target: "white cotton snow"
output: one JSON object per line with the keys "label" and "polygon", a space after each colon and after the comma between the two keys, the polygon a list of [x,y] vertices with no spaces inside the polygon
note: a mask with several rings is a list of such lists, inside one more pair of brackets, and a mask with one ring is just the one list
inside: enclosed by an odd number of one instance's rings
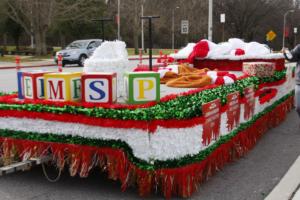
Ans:
{"label": "white cotton snow", "polygon": [[184,59],[188,58],[188,57],[193,50],[193,49],[196,44],[194,43],[188,43],[187,46],[181,49],[176,53],[169,54],[171,55],[169,56],[175,59]]}
{"label": "white cotton snow", "polygon": [[265,45],[261,44],[257,42],[249,42],[251,43],[247,43],[245,48],[244,51],[245,49],[245,54],[251,56],[259,55],[263,55],[270,54],[271,52],[271,50]]}
{"label": "white cotton snow", "polygon": [[86,60],[84,66],[83,71],[87,73],[90,72],[113,72],[117,73],[118,85],[118,97],[123,96],[123,87],[124,89],[123,80],[123,76],[126,71],[132,71],[132,70],[129,63],[127,49],[126,51],[126,46],[125,42],[119,41],[106,41],[100,45],[95,51],[91,57]]}
{"label": "white cotton snow", "polygon": [[[282,53],[272,53],[270,49],[267,45],[256,42],[248,42],[250,43],[245,42],[241,39],[236,38],[232,38],[225,42],[221,42],[223,43],[216,44],[210,41],[206,40],[204,41],[207,41],[209,46],[209,50],[208,54],[206,58],[208,59],[217,60],[221,60],[223,59],[227,60],[232,60],[255,59],[277,59],[284,58]],[[169,55],[176,59],[187,59],[196,44],[192,43],[189,43],[185,48],[181,49],[178,53],[174,54]],[[241,49],[245,51],[245,55],[241,55],[239,56],[235,55],[236,49]],[[193,44],[193,46],[190,45]]]}

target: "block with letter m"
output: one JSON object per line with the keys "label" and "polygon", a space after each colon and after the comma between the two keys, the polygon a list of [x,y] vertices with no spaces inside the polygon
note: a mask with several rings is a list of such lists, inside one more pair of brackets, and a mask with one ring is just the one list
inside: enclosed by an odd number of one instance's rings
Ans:
{"label": "block with letter m", "polygon": [[46,74],[44,75],[45,87],[45,98],[46,100],[55,101],[69,101],[76,102],[81,100],[81,73],[77,72],[75,73],[71,73],[65,72],[63,73],[56,73]]}

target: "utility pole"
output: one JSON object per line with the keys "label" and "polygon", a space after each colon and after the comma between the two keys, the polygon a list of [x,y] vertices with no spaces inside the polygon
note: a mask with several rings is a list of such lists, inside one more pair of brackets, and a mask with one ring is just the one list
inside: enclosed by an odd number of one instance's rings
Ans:
{"label": "utility pole", "polygon": [[175,41],[175,15],[174,17],[175,13],[175,9],[179,9],[178,5],[177,7],[173,8],[172,11],[172,50],[174,50],[174,46],[176,45],[174,45]]}
{"label": "utility pole", "polygon": [[118,9],[117,7],[118,13],[118,19],[117,17],[118,21],[118,25],[117,23],[118,31],[118,40],[121,40],[120,29],[120,18],[121,20],[120,15],[120,0],[118,0],[117,5],[118,3]]}
{"label": "utility pole", "polygon": [[213,0],[208,0],[209,2],[209,7],[208,22],[208,40],[212,41],[213,33]]}
{"label": "utility pole", "polygon": [[296,46],[297,42],[297,38],[298,28],[296,27],[294,27],[294,46]]}
{"label": "utility pole", "polygon": [[152,36],[152,19],[160,18],[160,16],[142,16],[141,18],[142,20],[147,19],[149,24],[149,70],[152,71],[152,43],[153,45]]}
{"label": "utility pole", "polygon": [[[141,20],[141,47],[143,52],[145,50],[144,43],[144,22],[145,21]],[[144,15],[144,6],[145,0],[142,0],[141,7],[141,17],[145,16]]]}

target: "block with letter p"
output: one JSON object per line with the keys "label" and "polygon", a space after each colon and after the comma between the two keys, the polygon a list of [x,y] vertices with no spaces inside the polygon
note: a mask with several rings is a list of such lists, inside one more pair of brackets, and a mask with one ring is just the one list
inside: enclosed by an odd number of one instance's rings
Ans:
{"label": "block with letter p", "polygon": [[126,97],[125,97],[128,103],[133,104],[145,103],[153,101],[159,101],[160,99],[160,77],[159,73],[155,72],[129,72],[124,74],[124,84],[126,92]]}
{"label": "block with letter p", "polygon": [[18,83],[19,88],[22,90],[22,93],[25,99],[44,99],[45,95],[44,94],[44,74],[49,73],[47,72],[37,71],[33,71],[31,72],[23,72],[18,74],[18,76],[21,76],[21,79],[23,83]]}
{"label": "block with letter p", "polygon": [[69,101],[76,102],[81,100],[81,73],[79,72],[72,73],[65,72],[61,73],[56,73],[46,74],[44,75],[45,87],[45,98],[46,100],[55,101]]}
{"label": "block with letter p", "polygon": [[117,98],[117,77],[116,73],[94,72],[96,73],[84,73],[82,76],[82,98],[83,102],[98,103],[112,103],[116,102]]}

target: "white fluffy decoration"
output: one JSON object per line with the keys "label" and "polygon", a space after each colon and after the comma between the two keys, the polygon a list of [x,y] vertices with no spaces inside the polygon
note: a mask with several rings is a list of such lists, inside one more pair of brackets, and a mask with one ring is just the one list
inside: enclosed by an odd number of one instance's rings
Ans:
{"label": "white fluffy decoration", "polygon": [[188,43],[187,46],[181,49],[176,53],[169,54],[171,55],[169,56],[175,59],[186,59],[190,54],[193,50],[193,49],[196,44],[194,43]]}
{"label": "white fluffy decoration", "polygon": [[251,43],[247,43],[245,48],[244,51],[245,49],[245,54],[249,56],[263,55],[270,54],[271,52],[271,50],[265,45],[261,44],[257,42],[249,42]]}
{"label": "white fluffy decoration", "polygon": [[208,57],[216,57],[220,55],[226,55],[230,54],[230,53],[233,48],[232,49],[232,44],[231,44],[228,42],[225,42],[221,43],[215,46],[215,48],[213,48],[210,52],[209,50]]}
{"label": "white fluffy decoration", "polygon": [[105,128],[75,123],[68,123],[53,121],[42,120],[38,119],[16,118],[11,117],[7,118],[0,117],[0,127],[3,129],[11,129],[20,131],[31,132],[36,132],[41,134],[52,133],[58,135],[65,135],[80,136],[86,138],[109,140],[118,140],[126,142],[133,150],[133,154],[138,158],[148,161],[155,159],[162,160],[178,158],[190,154],[196,154],[203,149],[201,138],[202,138],[202,125],[194,126],[196,127],[177,129],[178,128],[170,129],[160,127],[156,133],[148,133],[142,130],[136,129],[109,128]]}
{"label": "white fluffy decoration", "polygon": [[232,48],[232,50],[239,49],[245,49],[246,45],[246,43],[242,40],[238,38],[230,38],[228,41],[229,45],[230,44]]}
{"label": "white fluffy decoration", "polygon": [[[267,45],[258,43],[259,42],[252,42],[248,43],[243,41],[243,40],[236,38],[232,38],[227,41],[228,42],[224,42],[217,44],[207,40],[204,40],[208,42],[210,52],[209,50],[207,57],[207,59],[218,60],[234,60],[255,59],[277,59],[284,58],[283,54],[281,53],[271,53],[270,49]],[[183,55],[180,51],[176,54],[171,54],[170,56],[176,59],[187,59],[192,51],[193,50],[190,45],[192,43],[189,43],[186,47],[181,50],[184,50],[189,49],[189,51],[185,51]],[[236,49],[242,49],[245,51],[245,55],[237,56],[235,55]]]}
{"label": "white fluffy decoration", "polygon": [[[207,74],[212,80],[211,83],[214,84],[216,83],[217,77],[218,79],[217,72],[215,71],[208,71]],[[229,85],[234,83],[234,81],[231,77],[224,75],[226,76],[223,76],[224,81],[225,85]]]}
{"label": "white fluffy decoration", "polygon": [[97,48],[91,57],[86,60],[84,66],[83,71],[86,72],[115,72],[117,73],[118,85],[118,97],[123,96],[123,87],[124,89],[123,82],[123,78],[124,72],[128,71],[132,71],[133,67],[130,67],[127,50],[126,51],[126,46],[125,42],[119,41],[105,41]]}

